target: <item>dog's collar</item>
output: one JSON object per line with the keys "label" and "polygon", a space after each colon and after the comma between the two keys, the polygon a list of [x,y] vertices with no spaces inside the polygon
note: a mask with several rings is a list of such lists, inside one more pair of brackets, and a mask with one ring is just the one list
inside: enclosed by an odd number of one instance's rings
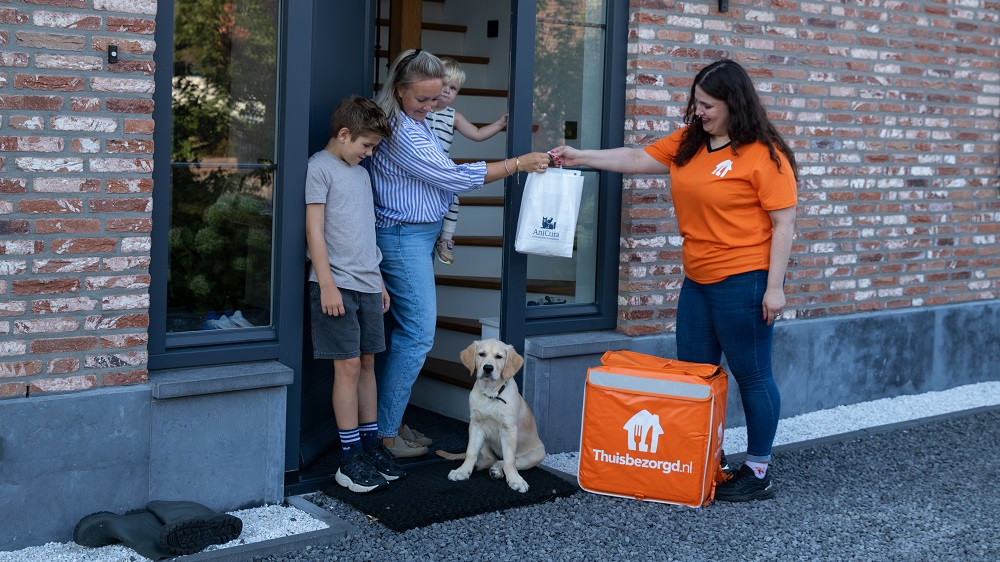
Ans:
{"label": "dog's collar", "polygon": [[504,391],[506,387],[506,381],[500,388],[496,395],[497,396],[491,396],[483,392],[484,396],[489,398],[498,400],[507,405],[507,401],[500,397],[500,396]]}

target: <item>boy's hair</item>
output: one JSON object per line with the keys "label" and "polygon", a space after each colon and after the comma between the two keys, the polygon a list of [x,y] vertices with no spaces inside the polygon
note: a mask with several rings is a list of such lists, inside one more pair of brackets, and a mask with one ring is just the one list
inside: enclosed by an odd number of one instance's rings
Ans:
{"label": "boy's hair", "polygon": [[466,79],[466,73],[459,63],[453,59],[446,57],[439,58],[444,68],[444,81],[446,84],[451,83],[461,88]]}
{"label": "boy's hair", "polygon": [[353,141],[363,135],[377,135],[387,140],[391,135],[391,128],[387,117],[384,112],[374,101],[357,95],[343,99],[333,112],[330,123],[330,138],[336,137],[341,129],[347,129]]}
{"label": "boy's hair", "polygon": [[416,82],[431,79],[443,79],[444,71],[439,59],[429,52],[418,49],[410,49],[399,54],[389,69],[387,79],[374,99],[392,121],[402,111],[396,91],[398,87],[405,88]]}

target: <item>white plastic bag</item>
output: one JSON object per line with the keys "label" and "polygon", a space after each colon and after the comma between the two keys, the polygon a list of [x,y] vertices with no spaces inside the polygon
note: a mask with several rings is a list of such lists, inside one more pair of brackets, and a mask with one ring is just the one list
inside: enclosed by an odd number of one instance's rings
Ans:
{"label": "white plastic bag", "polygon": [[515,242],[515,250],[520,253],[554,257],[572,257],[575,235],[582,195],[584,179],[580,171],[557,168],[550,168],[544,173],[529,173],[526,182],[521,205]]}

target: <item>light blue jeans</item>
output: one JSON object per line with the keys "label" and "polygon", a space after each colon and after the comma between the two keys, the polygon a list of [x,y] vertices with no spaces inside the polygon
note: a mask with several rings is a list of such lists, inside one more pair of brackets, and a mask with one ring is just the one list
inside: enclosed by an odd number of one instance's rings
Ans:
{"label": "light blue jeans", "polygon": [[442,221],[432,223],[404,224],[377,229],[377,244],[383,255],[380,266],[384,284],[390,296],[391,330],[386,334],[388,349],[377,357],[378,419],[379,436],[396,437],[411,394],[411,389],[434,342],[437,311],[433,256],[433,250],[442,226]]}
{"label": "light blue jeans", "polygon": [[717,283],[701,284],[685,277],[680,294],[677,311],[677,352],[679,360],[719,365],[724,353],[731,373],[737,382],[745,414],[748,441],[746,459],[753,462],[765,462],[769,461],[780,412],[780,396],[772,374],[772,355],[773,325],[769,327],[763,318],[762,301],[767,281],[768,271],[752,271],[731,276]]}

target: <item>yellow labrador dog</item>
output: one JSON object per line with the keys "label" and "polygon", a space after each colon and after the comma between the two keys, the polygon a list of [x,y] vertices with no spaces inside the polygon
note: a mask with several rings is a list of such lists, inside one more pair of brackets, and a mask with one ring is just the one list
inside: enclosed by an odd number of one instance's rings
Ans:
{"label": "yellow labrador dog", "polygon": [[523,364],[523,359],[512,346],[493,338],[474,342],[460,354],[462,362],[476,379],[469,398],[470,410],[469,441],[466,453],[458,454],[436,451],[440,456],[452,460],[464,459],[464,464],[449,473],[448,478],[453,481],[467,480],[474,468],[478,470],[490,467],[490,475],[497,480],[503,476],[511,489],[524,493],[530,487],[517,471],[538,466],[547,454],[538,435],[534,416],[519,392],[513,377]]}

